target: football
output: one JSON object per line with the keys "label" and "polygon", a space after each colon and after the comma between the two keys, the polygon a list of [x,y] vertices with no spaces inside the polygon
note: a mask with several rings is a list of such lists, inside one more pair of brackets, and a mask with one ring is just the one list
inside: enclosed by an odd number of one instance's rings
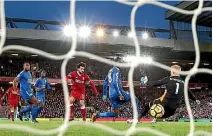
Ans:
{"label": "football", "polygon": [[138,120],[130,119],[129,118],[126,122],[128,123],[126,124],[131,124],[135,121],[137,124],[138,122]]}
{"label": "football", "polygon": [[155,104],[151,106],[153,107],[150,108],[150,115],[154,118],[161,118],[164,114],[165,111],[164,110],[163,106],[159,104]]}
{"label": "football", "polygon": [[132,124],[133,122],[133,120],[132,119],[128,119],[126,122],[128,123],[126,124]]}

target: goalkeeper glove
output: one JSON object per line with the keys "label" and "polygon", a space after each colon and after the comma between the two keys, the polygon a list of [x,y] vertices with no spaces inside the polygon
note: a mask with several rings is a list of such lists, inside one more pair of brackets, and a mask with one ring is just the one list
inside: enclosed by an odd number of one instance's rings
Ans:
{"label": "goalkeeper glove", "polygon": [[146,75],[145,77],[141,77],[141,81],[140,79],[141,85],[146,85],[148,81],[148,79]]}

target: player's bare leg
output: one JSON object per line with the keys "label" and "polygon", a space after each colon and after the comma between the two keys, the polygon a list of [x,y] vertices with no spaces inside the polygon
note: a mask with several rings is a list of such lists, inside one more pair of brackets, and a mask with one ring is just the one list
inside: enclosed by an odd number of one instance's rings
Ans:
{"label": "player's bare leg", "polygon": [[97,118],[97,113],[95,111],[92,115],[90,120],[93,122],[95,122]]}
{"label": "player's bare leg", "polygon": [[[115,108],[114,110],[113,108],[113,112],[117,115],[120,113],[120,109],[119,108]],[[115,118],[114,116],[113,121],[115,121],[116,117]]]}
{"label": "player's bare leg", "polygon": [[118,115],[120,113],[120,109],[119,108],[115,108],[114,110],[113,108],[114,113]]}
{"label": "player's bare leg", "polygon": [[85,100],[80,100],[81,110],[82,117],[83,121],[86,121],[86,111],[85,104]]}
{"label": "player's bare leg", "polygon": [[31,104],[31,106],[38,106],[38,103],[36,98],[34,97],[36,96],[32,96],[29,100],[29,101]]}
{"label": "player's bare leg", "polygon": [[12,120],[13,122],[14,120],[14,110],[15,110],[14,106],[11,105],[10,108],[10,113],[9,114]]}
{"label": "player's bare leg", "polygon": [[73,105],[76,100],[75,98],[71,96],[70,99],[70,117],[69,121],[75,120],[74,119],[74,105]]}
{"label": "player's bare leg", "polygon": [[39,104],[39,105],[41,109],[42,111],[44,107],[44,104]]}

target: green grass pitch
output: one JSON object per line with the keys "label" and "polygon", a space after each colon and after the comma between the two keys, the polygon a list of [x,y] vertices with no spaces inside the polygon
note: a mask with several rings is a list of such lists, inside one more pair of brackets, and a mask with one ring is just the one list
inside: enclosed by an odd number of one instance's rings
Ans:
{"label": "green grass pitch", "polygon": [[[157,122],[159,123],[153,125],[150,123],[143,123],[137,124],[137,127],[147,127],[158,130],[162,131],[162,132],[170,134],[172,136],[183,136],[189,133],[189,122]],[[116,136],[113,134],[111,134],[100,129],[87,126],[83,126],[73,125],[75,126],[70,126],[68,130],[65,134],[65,136]],[[40,129],[46,130],[56,128],[62,124],[62,121],[42,121],[41,120],[39,124],[33,124],[30,122],[22,121],[24,122],[19,121],[13,122],[8,120],[4,121],[2,120],[1,119],[0,124],[6,124],[4,123],[11,124],[15,124],[24,125],[35,128]],[[0,130],[0,136],[38,136],[38,133],[37,135],[15,130],[1,129]],[[103,123],[99,122],[99,123],[118,130],[125,130],[127,129],[131,126],[125,122],[107,122]],[[210,123],[195,123],[195,128],[196,132],[198,130],[207,131],[212,133],[212,124]],[[143,132],[139,132],[139,133],[134,134],[134,136],[153,136],[153,134]]]}

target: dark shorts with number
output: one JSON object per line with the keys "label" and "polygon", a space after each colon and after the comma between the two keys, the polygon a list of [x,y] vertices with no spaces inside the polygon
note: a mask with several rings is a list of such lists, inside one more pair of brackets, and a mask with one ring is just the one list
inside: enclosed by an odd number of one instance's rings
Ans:
{"label": "dark shorts with number", "polygon": [[167,118],[175,114],[175,112],[177,108],[171,108],[171,103],[170,105],[171,101],[170,103],[165,101],[161,101],[163,100],[161,98],[157,98],[159,99],[156,99],[152,102],[151,102],[149,106],[151,107],[152,105],[157,104],[161,104],[164,108],[165,113],[164,114],[162,118]]}

